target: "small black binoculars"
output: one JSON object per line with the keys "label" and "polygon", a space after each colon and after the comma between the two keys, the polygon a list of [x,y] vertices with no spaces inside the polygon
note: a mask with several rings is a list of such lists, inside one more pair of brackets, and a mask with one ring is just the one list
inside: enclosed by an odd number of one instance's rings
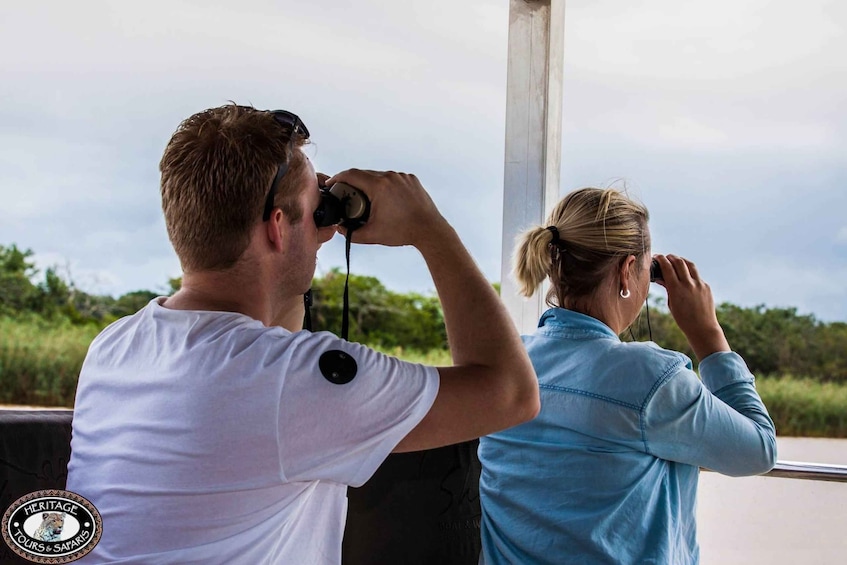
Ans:
{"label": "small black binoculars", "polygon": [[650,270],[650,282],[655,282],[658,280],[663,280],[662,272],[659,264],[656,259],[652,259]]}
{"label": "small black binoculars", "polygon": [[317,227],[325,227],[339,224],[348,229],[357,229],[367,222],[370,212],[370,201],[365,193],[358,189],[345,183],[338,182],[329,187],[321,187],[321,200],[317,209],[314,213],[314,220]]}

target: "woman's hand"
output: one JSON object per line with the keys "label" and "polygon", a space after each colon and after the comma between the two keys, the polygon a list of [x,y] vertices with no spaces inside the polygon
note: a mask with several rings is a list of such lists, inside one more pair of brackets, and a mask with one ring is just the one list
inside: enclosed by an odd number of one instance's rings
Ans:
{"label": "woman's hand", "polygon": [[694,263],[683,258],[673,255],[654,255],[662,270],[663,279],[655,281],[666,288],[668,295],[668,307],[678,326],[684,333],[696,356],[700,360],[715,352],[731,350],[717,319],[713,297],[709,285],[701,279]]}

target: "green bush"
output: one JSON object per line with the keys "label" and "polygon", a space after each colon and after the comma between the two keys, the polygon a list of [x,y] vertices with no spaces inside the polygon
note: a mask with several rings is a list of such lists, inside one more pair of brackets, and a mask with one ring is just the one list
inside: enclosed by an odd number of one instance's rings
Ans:
{"label": "green bush", "polygon": [[[437,296],[414,293],[401,294],[386,289],[377,278],[352,274],[349,278],[349,337],[351,341],[373,344],[389,349],[396,347],[410,348],[419,351],[447,348],[447,341],[440,301]],[[312,321],[314,331],[325,330],[340,334],[342,326],[342,303],[346,276],[334,268],[323,277],[314,279],[312,283],[313,296]]]}

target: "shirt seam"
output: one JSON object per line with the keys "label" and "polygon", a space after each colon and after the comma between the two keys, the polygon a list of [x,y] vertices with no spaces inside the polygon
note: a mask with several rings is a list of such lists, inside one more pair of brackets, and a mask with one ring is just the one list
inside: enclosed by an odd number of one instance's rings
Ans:
{"label": "shirt seam", "polygon": [[632,404],[606,396],[582,390],[569,387],[564,387],[546,384],[539,384],[539,388],[559,392],[564,392],[593,398],[618,405],[631,409],[638,412],[640,408],[638,405]]}
{"label": "shirt seam", "polygon": [[615,341],[620,341],[618,337],[596,330],[580,330],[574,331],[561,328],[549,328],[545,330],[539,330],[536,335],[540,335],[545,337],[558,338],[562,338],[578,340],[599,339],[607,339]]}
{"label": "shirt seam", "polygon": [[718,389],[714,391],[710,391],[713,395],[717,395],[721,392],[730,387],[739,384],[753,384],[755,388],[755,379],[745,378],[744,379],[735,381],[727,384]]}
{"label": "shirt seam", "polygon": [[643,444],[646,453],[653,455],[650,450],[646,432],[646,415],[647,407],[658,390],[679,372],[679,361],[666,368],[668,369],[665,372],[656,382],[647,396],[639,411],[639,418]]}

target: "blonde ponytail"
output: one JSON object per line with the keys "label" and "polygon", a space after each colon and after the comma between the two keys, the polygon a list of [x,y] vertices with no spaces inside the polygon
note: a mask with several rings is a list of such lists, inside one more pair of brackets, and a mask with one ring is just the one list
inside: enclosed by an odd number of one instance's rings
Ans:
{"label": "blonde ponytail", "polygon": [[545,226],[535,226],[520,235],[512,258],[513,274],[522,295],[531,297],[545,278],[550,277],[551,287],[545,301],[552,306],[565,306],[567,301],[571,302],[591,295],[612,266],[618,264],[621,258],[632,255],[640,258],[650,247],[647,225],[649,215],[646,208],[615,189],[583,188],[570,193],[555,206]]}
{"label": "blonde ponytail", "polygon": [[553,240],[553,233],[540,225],[526,231],[518,237],[518,244],[514,251],[512,259],[514,276],[519,286],[519,291],[523,296],[530,297],[534,294],[538,287],[549,274],[551,263],[551,250],[550,245]]}

